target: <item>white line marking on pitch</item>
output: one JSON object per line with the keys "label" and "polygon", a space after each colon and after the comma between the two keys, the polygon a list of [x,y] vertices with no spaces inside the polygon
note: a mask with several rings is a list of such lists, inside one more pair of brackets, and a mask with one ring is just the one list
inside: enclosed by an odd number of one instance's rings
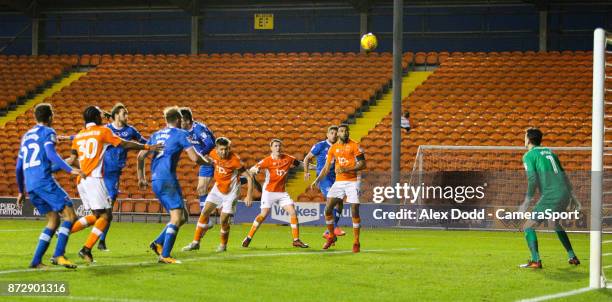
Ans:
{"label": "white line marking on pitch", "polygon": [[[301,252],[287,252],[271,253],[249,254],[225,255],[210,255],[202,257],[197,257],[181,260],[183,263],[188,262],[194,262],[206,260],[217,260],[241,258],[264,257],[289,256],[315,255],[336,254],[348,254],[353,252],[350,250],[345,250],[339,251],[323,251]],[[79,266],[78,269],[99,268],[105,267],[126,266],[154,265],[158,265],[158,263],[154,261],[149,261],[147,262],[117,263],[86,265]],[[34,272],[34,273],[52,271],[68,271],[68,269],[61,267],[52,267],[45,269],[19,269],[0,271],[0,275],[3,275],[15,273]],[[361,252],[369,253],[384,252],[409,251],[417,249],[415,248],[399,248],[397,249],[382,249],[362,250]]]}
{"label": "white line marking on pitch", "polygon": [[601,242],[604,244],[611,243],[612,243],[612,240],[605,240]]}
{"label": "white line marking on pitch", "polygon": [[3,229],[5,230],[0,230],[0,232],[14,232],[31,231],[38,231],[36,230],[40,231],[42,229]]}
{"label": "white line marking on pitch", "polygon": [[612,253],[603,253],[602,256],[612,256]]}
{"label": "white line marking on pitch", "polygon": [[566,297],[579,294],[593,290],[594,290],[594,288],[586,287],[570,291],[554,294],[548,295],[532,298],[527,299],[519,300],[519,302],[534,302],[543,301],[560,298]]}
{"label": "white line marking on pitch", "polygon": [[606,265],[608,266],[604,266],[601,268],[606,269],[612,268],[612,265]]}

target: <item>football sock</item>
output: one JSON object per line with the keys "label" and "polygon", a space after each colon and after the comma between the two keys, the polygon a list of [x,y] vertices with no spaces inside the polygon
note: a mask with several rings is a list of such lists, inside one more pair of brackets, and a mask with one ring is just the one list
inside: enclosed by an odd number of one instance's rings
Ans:
{"label": "football sock", "polygon": [[88,215],[83,217],[82,217],[77,220],[72,227],[71,232],[71,233],[75,233],[82,230],[95,223],[97,219],[95,215]]}
{"label": "football sock", "polygon": [[92,230],[88,237],[84,246],[90,249],[94,246],[98,239],[102,234],[108,223],[107,219],[103,217],[99,217],[96,221]]}
{"label": "football sock", "polygon": [[293,241],[299,239],[299,224],[297,215],[292,215],[290,218]]}
{"label": "football sock", "polygon": [[194,235],[193,242],[199,242],[209,228],[209,221],[210,217],[207,216],[203,213],[201,213],[197,223],[196,228]]}
{"label": "football sock", "polygon": [[68,240],[73,223],[65,220],[61,225],[58,231],[58,238],[56,248],[53,257],[63,256],[65,253],[65,249],[68,242]]}
{"label": "football sock", "polygon": [[538,246],[537,237],[534,229],[532,228],[526,228],[524,232],[527,243],[531,253],[532,261],[539,261],[540,259],[538,248]]}
{"label": "football sock", "polygon": [[156,244],[163,245],[165,239],[166,231],[168,227],[168,223],[163,229],[161,233],[159,235],[154,241]]}
{"label": "football sock", "polygon": [[34,266],[39,264],[42,262],[42,258],[45,253],[47,250],[50,243],[50,241],[54,233],[54,230],[48,228],[44,228],[39,237],[39,241],[35,251],[35,253],[30,266]]}
{"label": "football sock", "polygon": [[559,239],[566,250],[570,259],[576,256],[573,250],[571,243],[567,234],[564,230],[556,230],[556,233]]}
{"label": "football sock", "polygon": [[167,227],[165,234],[165,238],[162,251],[162,257],[166,258],[170,257],[170,254],[172,250],[178,231],[178,227],[176,225],[172,224],[168,224]]}
{"label": "football sock", "polygon": [[360,241],[359,237],[360,235],[360,224],[361,220],[360,217],[353,217],[352,220],[353,224],[354,242],[355,243],[359,243]]}
{"label": "football sock", "polygon": [[220,244],[226,246],[228,241],[229,235],[230,227],[229,223],[224,223],[221,225],[220,236]]}
{"label": "football sock", "polygon": [[340,211],[337,211],[339,210],[335,208],[333,209],[334,221],[334,226],[335,228],[338,227],[338,223],[340,219],[340,215],[341,215]]}
{"label": "football sock", "polygon": [[258,215],[253,222],[250,230],[248,233],[247,237],[252,238],[258,229],[260,225],[264,221],[266,217],[264,216]]}
{"label": "football sock", "polygon": [[111,222],[112,221],[109,221],[108,220],[107,225],[102,234],[100,237],[100,241],[104,241],[105,240],[110,228]]}
{"label": "football sock", "polygon": [[333,215],[325,215],[325,221],[328,233],[332,238],[335,237],[334,230]]}

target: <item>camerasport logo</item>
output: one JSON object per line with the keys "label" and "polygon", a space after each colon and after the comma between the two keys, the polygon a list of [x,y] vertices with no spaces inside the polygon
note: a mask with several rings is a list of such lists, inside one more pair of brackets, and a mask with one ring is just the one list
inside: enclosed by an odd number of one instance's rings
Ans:
{"label": "camerasport logo", "polygon": [[[317,221],[319,218],[319,208],[320,208],[318,203],[295,203],[295,209],[300,223],[304,223],[313,221]],[[288,212],[281,207],[274,203],[272,210],[272,219],[278,220],[283,222],[290,223],[290,217]]]}
{"label": "camerasport logo", "polygon": [[0,215],[5,216],[22,216],[23,212],[22,208],[18,207],[16,203],[0,203]]}

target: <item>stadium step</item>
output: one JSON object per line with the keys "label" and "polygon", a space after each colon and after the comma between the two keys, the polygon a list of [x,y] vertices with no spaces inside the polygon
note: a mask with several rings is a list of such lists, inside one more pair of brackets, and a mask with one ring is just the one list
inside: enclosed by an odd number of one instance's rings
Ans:
{"label": "stadium step", "polygon": [[[356,119],[356,123],[349,126],[350,132],[350,137],[354,140],[359,141],[385,117],[391,113],[392,107],[392,89],[389,89],[388,93],[384,94],[380,99],[378,99],[375,105],[370,106],[368,111],[364,112],[362,116]],[[404,98],[411,94],[414,90],[430,76],[434,72],[428,71],[414,71],[403,77],[402,82],[402,96]],[[293,199],[297,201],[299,194],[304,193],[307,188],[314,178],[314,173],[311,173],[311,181],[304,181],[304,172],[300,170],[288,180],[287,187],[287,191]]]}
{"label": "stadium step", "polygon": [[[369,111],[365,112],[362,117],[357,119],[355,124],[350,125],[350,135],[353,140],[359,141],[386,116],[392,112],[392,89],[391,89],[378,100],[376,106],[371,106]],[[426,80],[428,76],[434,72],[422,71],[415,71],[410,73],[402,79],[402,96],[405,98],[416,89],[416,87]]]}
{"label": "stadium step", "polygon": [[13,121],[19,116],[23,114],[36,105],[44,101],[48,97],[59,91],[73,82],[77,80],[81,77],[87,73],[85,72],[71,72],[60,80],[49,87],[40,93],[29,99],[23,104],[18,106],[13,110],[9,111],[6,115],[0,118],[0,127],[4,127],[8,122]]}

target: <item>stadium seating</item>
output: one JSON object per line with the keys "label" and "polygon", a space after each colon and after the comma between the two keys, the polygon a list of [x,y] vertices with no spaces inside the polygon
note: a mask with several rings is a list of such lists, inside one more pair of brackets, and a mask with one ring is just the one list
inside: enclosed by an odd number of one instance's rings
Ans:
{"label": "stadium seating", "polygon": [[[249,166],[269,153],[267,143],[271,137],[284,139],[286,152],[301,158],[313,143],[323,138],[326,126],[347,120],[368,100],[389,84],[391,73],[391,56],[387,53],[366,55],[350,53],[234,53],[196,55],[106,55],[15,57],[0,57],[0,64],[7,62],[59,62],[60,67],[76,64],[96,67],[85,76],[47,100],[53,103],[57,114],[54,126],[60,134],[73,134],[82,126],[81,111],[87,105],[94,104],[109,109],[115,102],[123,102],[130,109],[130,122],[146,136],[165,125],[160,112],[165,106],[177,104],[193,107],[195,118],[208,124],[218,136],[229,136],[233,141],[234,149]],[[402,170],[408,172],[412,170],[418,145],[467,145],[520,146],[523,142],[523,130],[529,126],[538,126],[546,133],[545,144],[553,146],[587,146],[590,141],[590,112],[591,54],[587,52],[566,52],[540,53],[531,52],[453,53],[404,53],[403,66],[440,65],[425,83],[403,101],[403,109],[412,113],[413,130],[408,134],[402,131]],[[20,135],[33,124],[29,113],[8,124],[0,136],[7,144],[2,144],[0,168],[5,172],[0,180],[0,195],[16,195],[13,176],[15,151]],[[389,114],[361,142],[367,154],[369,175],[390,171],[391,118]],[[154,199],[152,192],[138,190],[135,175],[135,152],[129,154],[129,163],[122,179],[122,199]],[[195,165],[184,159],[179,163],[178,173],[186,196],[192,201],[195,197]],[[585,158],[562,159],[568,169],[583,169],[589,160]],[[317,190],[308,190],[298,197],[298,201],[324,201]],[[73,197],[77,195],[69,176],[61,173],[57,177]],[[150,202],[139,211],[157,213],[157,206]],[[520,169],[520,159],[508,158],[511,169]],[[365,175],[364,187],[374,185],[367,179],[385,179]],[[64,142],[59,149],[68,155],[69,144]],[[199,209],[193,200],[189,207],[195,214]],[[134,206],[125,205],[124,211],[135,211]],[[16,74],[17,69],[6,69]]]}
{"label": "stadium seating", "polygon": [[[56,115],[53,126],[59,134],[75,134],[82,126],[82,110],[89,105],[97,105],[108,110],[117,102],[123,102],[129,109],[130,122],[147,137],[153,132],[165,126],[161,110],[169,105],[189,106],[193,109],[195,118],[204,122],[219,136],[226,136],[233,140],[233,148],[249,167],[269,154],[268,140],[277,137],[283,139],[286,152],[302,159],[312,145],[324,137],[327,125],[344,122],[391,82],[391,54],[316,53],[241,54],[179,55],[84,55],[77,59],[80,65],[97,66],[86,75],[46,100],[54,105]],[[11,143],[2,145],[4,176],[6,182],[12,184],[16,150],[21,134],[32,125],[31,110],[8,125],[0,138]],[[121,182],[121,198],[140,199],[156,199],[152,192],[138,190],[135,169],[137,152],[131,152]],[[178,173],[185,194],[191,202],[190,209],[196,197],[197,167],[184,158],[179,162]],[[77,196],[74,184],[66,173],[58,173],[57,178],[71,196]],[[148,212],[152,204],[127,205],[123,202],[121,212]],[[0,188],[0,195],[16,195],[15,185]],[[61,154],[68,155],[70,143],[60,143]],[[259,175],[259,182],[263,181],[263,175]]]}
{"label": "stadium seating", "polygon": [[[522,146],[524,142],[524,130],[531,126],[538,126],[545,134],[543,143],[548,146],[589,146],[591,139],[591,107],[592,53],[578,51],[538,53],[533,52],[471,53],[455,53],[443,59],[437,58],[442,63],[429,78],[409,96],[403,99],[403,110],[411,112],[412,129],[409,135],[402,130],[402,172],[411,173],[419,145],[431,145]],[[368,173],[390,171],[391,151],[391,116],[389,115],[364,137],[361,143],[368,157]],[[560,156],[567,170],[589,170],[590,161],[588,154],[574,157]],[[498,166],[490,166],[485,169],[522,169],[520,156],[515,153],[500,160]],[[415,63],[426,63],[428,58],[418,54]],[[380,177],[369,177],[374,182],[379,183]],[[430,166],[432,170],[445,168],[440,166]],[[479,167],[463,167],[468,170]]]}
{"label": "stadium seating", "polygon": [[46,82],[60,75],[69,67],[78,63],[78,56],[70,56],[66,55],[60,56],[48,56],[44,55],[38,56],[32,56],[0,55],[0,111],[6,111],[9,106],[16,104],[19,98],[26,97],[29,93],[34,91]]}

